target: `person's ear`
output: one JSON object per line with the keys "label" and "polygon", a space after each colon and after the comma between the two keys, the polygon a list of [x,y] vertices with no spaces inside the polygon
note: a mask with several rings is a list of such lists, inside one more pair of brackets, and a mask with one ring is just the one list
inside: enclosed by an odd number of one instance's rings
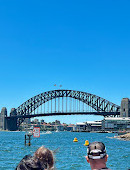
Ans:
{"label": "person's ear", "polygon": [[90,162],[88,156],[86,156],[86,159],[88,163]]}
{"label": "person's ear", "polygon": [[107,162],[108,156],[107,154],[105,157],[105,162]]}

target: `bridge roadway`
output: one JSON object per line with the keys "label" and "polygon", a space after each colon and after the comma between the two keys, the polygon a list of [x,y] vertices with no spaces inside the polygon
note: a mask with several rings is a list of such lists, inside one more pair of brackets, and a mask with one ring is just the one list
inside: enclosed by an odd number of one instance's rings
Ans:
{"label": "bridge roadway", "polygon": [[[53,113],[42,113],[38,114],[26,115],[21,115],[11,116],[13,119],[13,117],[16,118],[31,118],[36,117],[49,116],[53,116],[68,115],[92,115],[107,116],[115,116],[120,115],[120,112],[56,112],[58,113],[55,112]],[[8,116],[7,118],[9,118]]]}

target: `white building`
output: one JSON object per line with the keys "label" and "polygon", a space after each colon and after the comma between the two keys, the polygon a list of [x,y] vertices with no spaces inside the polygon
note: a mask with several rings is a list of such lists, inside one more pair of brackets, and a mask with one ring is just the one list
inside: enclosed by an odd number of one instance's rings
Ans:
{"label": "white building", "polygon": [[102,126],[104,130],[130,130],[130,117],[121,117],[109,118],[111,117],[107,118],[109,117],[105,118],[102,122]]}
{"label": "white building", "polygon": [[89,131],[100,131],[102,128],[102,121],[87,121],[86,124],[86,130]]}
{"label": "white building", "polygon": [[84,122],[76,123],[76,127],[77,131],[100,131],[102,128],[102,121],[86,121],[88,122]]}
{"label": "white building", "polygon": [[76,123],[76,130],[79,131],[85,131],[86,129],[86,122],[78,122],[80,123]]}

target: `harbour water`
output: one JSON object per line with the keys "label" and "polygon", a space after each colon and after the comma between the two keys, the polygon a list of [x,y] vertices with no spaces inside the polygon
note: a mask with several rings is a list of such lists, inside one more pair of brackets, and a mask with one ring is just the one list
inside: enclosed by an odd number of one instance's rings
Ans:
{"label": "harbour water", "polygon": [[[4,131],[0,132],[0,170],[14,170],[16,166],[23,157],[28,154],[33,154],[36,150],[39,147],[43,145],[48,148],[52,150],[56,150],[57,148],[57,151],[55,155],[55,165],[57,170],[90,170],[90,167],[85,158],[86,154],[87,147],[84,146],[85,140],[89,140],[89,142],[97,141],[101,141],[105,143],[107,150],[107,152],[109,156],[107,164],[108,167],[113,170],[128,170],[130,167],[130,141],[123,141],[116,139],[111,138],[116,134],[106,133],[89,133],[59,132],[53,132],[49,134],[41,134],[40,138],[32,138],[31,142],[31,146],[24,146],[24,138],[25,132],[2,132]],[[73,140],[76,136],[78,140],[78,142],[74,143]]]}

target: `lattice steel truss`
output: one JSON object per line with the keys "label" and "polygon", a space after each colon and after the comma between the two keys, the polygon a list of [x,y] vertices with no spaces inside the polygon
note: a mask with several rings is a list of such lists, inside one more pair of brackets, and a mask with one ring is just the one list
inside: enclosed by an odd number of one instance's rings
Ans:
{"label": "lattice steel truss", "polygon": [[53,99],[63,97],[68,97],[76,99],[80,101],[81,101],[94,109],[95,111],[100,112],[115,112],[115,114],[120,111],[120,106],[117,105],[107,100],[93,94],[88,93],[79,91],[69,90],[51,90],[53,91],[48,91],[37,95],[31,98],[25,102],[16,109],[17,113],[17,117],[19,115],[31,115],[31,113],[41,105]]}

